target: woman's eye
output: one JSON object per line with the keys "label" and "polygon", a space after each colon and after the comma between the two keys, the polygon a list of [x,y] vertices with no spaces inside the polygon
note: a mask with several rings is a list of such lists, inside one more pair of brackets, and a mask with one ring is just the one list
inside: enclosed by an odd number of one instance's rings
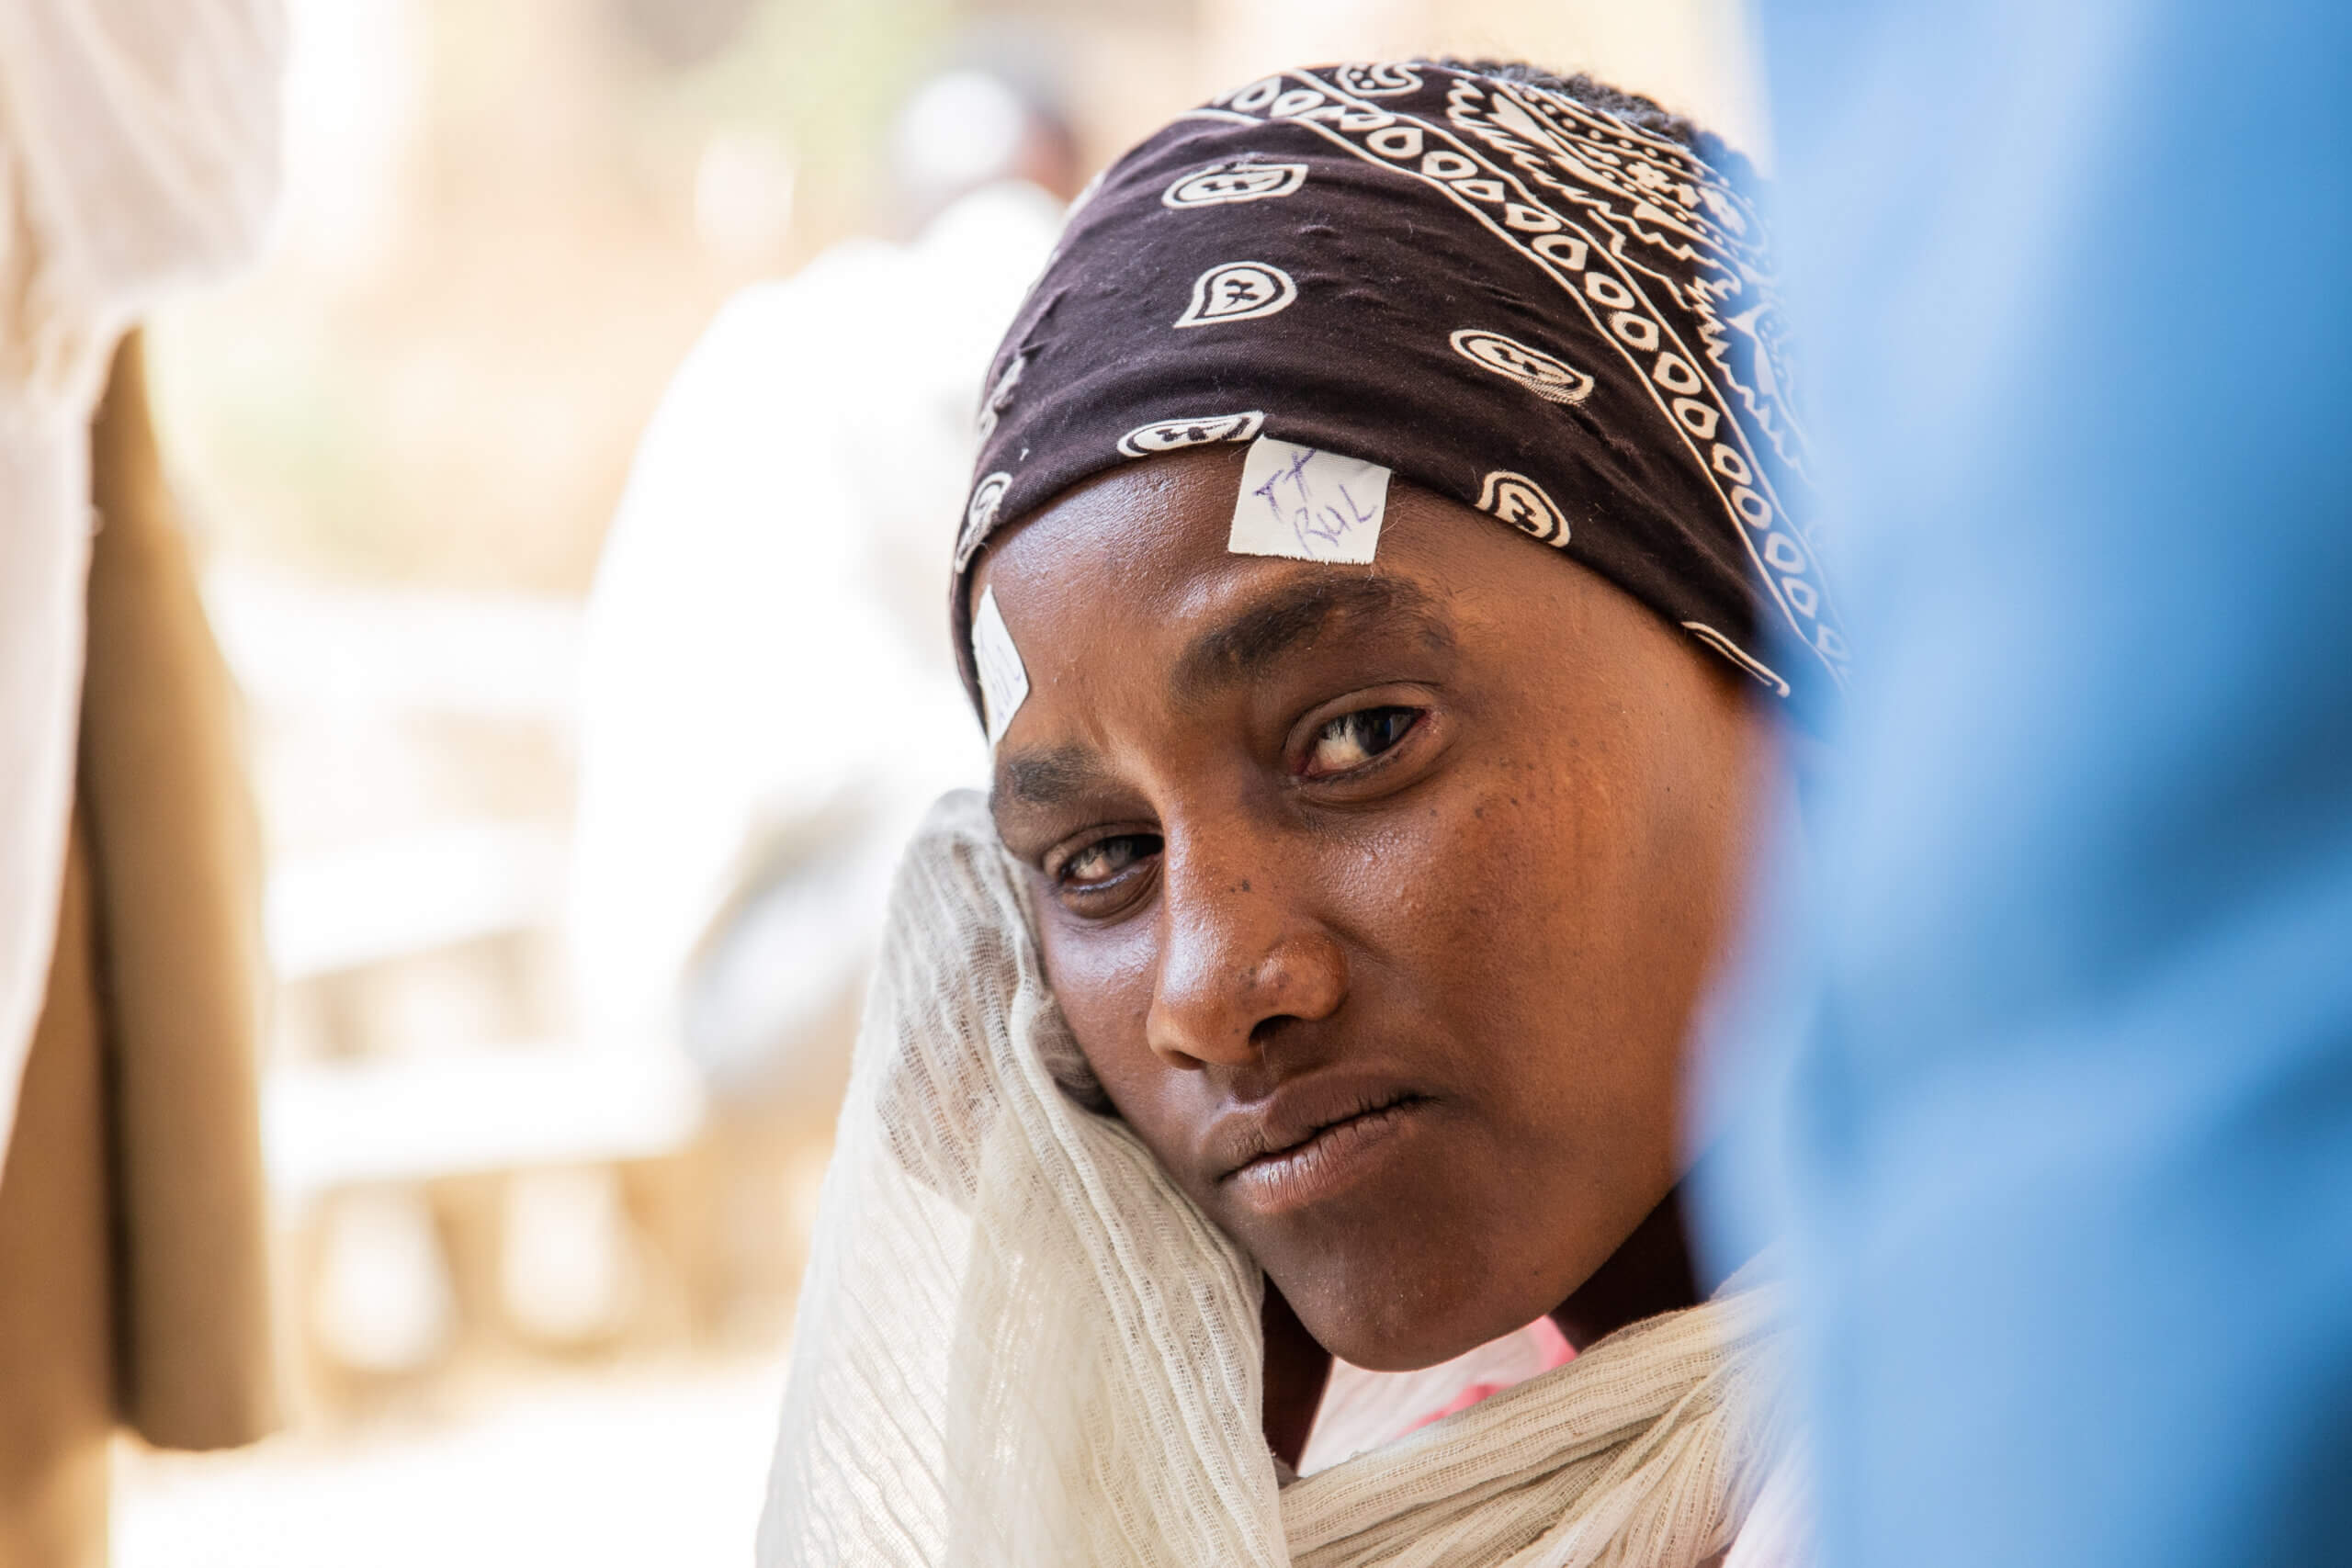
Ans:
{"label": "woman's eye", "polygon": [[1078,888],[1109,882],[1159,849],[1159,840],[1156,835],[1129,834],[1102,839],[1073,854],[1061,867],[1057,879],[1064,886]]}
{"label": "woman's eye", "polygon": [[1328,776],[1358,768],[1397,744],[1419,719],[1421,709],[1400,706],[1383,706],[1354,711],[1330,720],[1317,732],[1308,750],[1305,770],[1309,776]]}

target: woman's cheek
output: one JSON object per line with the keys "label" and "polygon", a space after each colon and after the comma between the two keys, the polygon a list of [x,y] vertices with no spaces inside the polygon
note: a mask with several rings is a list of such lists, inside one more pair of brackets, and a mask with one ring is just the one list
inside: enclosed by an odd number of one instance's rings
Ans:
{"label": "woman's cheek", "polygon": [[1385,853],[1395,860],[1413,862],[1419,886],[1465,905],[1481,905],[1545,870],[1544,860],[1556,852],[1557,824],[1550,818],[1555,805],[1546,787],[1523,779],[1517,770],[1486,768],[1460,773],[1417,811]]}
{"label": "woman's cheek", "polygon": [[1084,1055],[1108,1088],[1114,1078],[1125,1082],[1154,1062],[1145,1036],[1156,966],[1152,961],[1152,922],[1130,922],[1115,928],[1075,929],[1048,910],[1041,922],[1040,947],[1047,981]]}
{"label": "woman's cheek", "polygon": [[1453,992],[1483,1018],[1509,999],[1504,994],[1537,983],[1564,943],[1574,945],[1561,925],[1573,922],[1573,858],[1549,788],[1516,773],[1473,780],[1429,817],[1418,840],[1408,904],[1411,928],[1435,985]]}

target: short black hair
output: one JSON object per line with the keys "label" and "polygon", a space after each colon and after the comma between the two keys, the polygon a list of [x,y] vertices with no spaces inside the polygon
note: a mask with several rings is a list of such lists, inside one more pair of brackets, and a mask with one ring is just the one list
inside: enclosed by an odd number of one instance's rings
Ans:
{"label": "short black hair", "polygon": [[1603,112],[1644,132],[1677,142],[1736,186],[1753,186],[1758,175],[1747,157],[1713,132],[1642,94],[1630,92],[1581,72],[1565,75],[1526,62],[1445,58],[1430,63],[1492,79],[1534,87],[1568,97],[1583,107]]}

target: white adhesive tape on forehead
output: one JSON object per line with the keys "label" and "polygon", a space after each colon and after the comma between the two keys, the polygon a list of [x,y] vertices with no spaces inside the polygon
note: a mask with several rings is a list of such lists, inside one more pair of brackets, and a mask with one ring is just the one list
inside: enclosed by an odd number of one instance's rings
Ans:
{"label": "white adhesive tape on forehead", "polygon": [[997,745],[1031,689],[1025,669],[990,588],[982,592],[972,620],[972,643],[975,665],[981,691],[986,728],[990,747]]}
{"label": "white adhesive tape on forehead", "polygon": [[1386,467],[1261,435],[1249,448],[1232,520],[1227,548],[1233,553],[1330,562],[1370,563],[1374,558],[1391,472]]}

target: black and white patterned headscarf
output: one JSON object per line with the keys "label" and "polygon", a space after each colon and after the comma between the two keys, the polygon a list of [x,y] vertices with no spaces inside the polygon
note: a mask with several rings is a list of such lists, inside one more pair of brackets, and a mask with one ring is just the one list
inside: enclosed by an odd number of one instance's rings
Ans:
{"label": "black and white patterned headscarf", "polygon": [[1761,220],[1750,197],[1687,146],[1566,94],[1479,70],[1417,62],[1297,70],[1255,82],[1182,116],[1112,165],[1079,207],[997,356],[980,414],[981,453],[953,565],[956,652],[973,689],[968,571],[989,535],[1102,469],[1163,452],[1269,436],[1384,466],[1424,488],[1484,511],[1586,563],[1780,695],[1813,704],[1843,682],[1848,652],[1813,547],[1804,441],[1788,405],[1780,310]]}

